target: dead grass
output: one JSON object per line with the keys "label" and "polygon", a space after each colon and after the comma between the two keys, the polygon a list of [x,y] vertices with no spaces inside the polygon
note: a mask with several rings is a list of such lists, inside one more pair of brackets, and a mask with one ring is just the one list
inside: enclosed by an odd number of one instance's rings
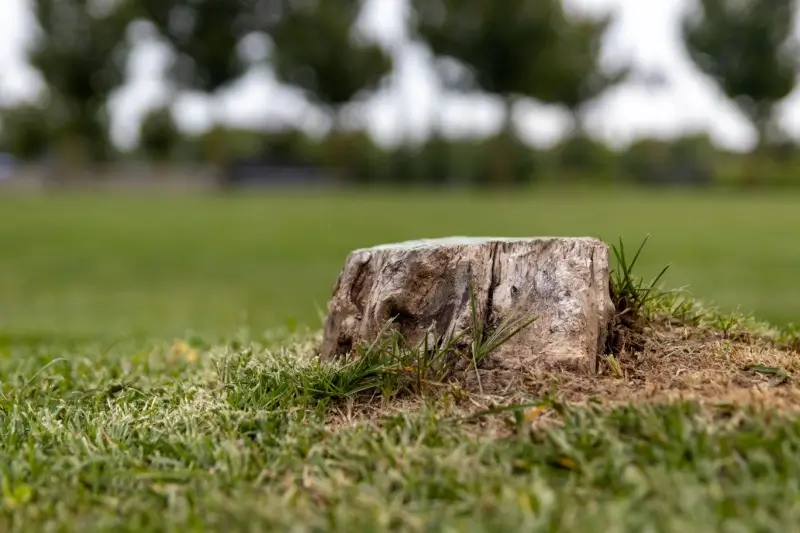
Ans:
{"label": "dead grass", "polygon": [[764,407],[792,413],[800,410],[800,355],[793,347],[753,334],[741,333],[731,336],[714,329],[675,324],[673,319],[664,318],[652,322],[638,333],[639,349],[624,349],[619,354],[602,357],[597,374],[587,371],[585,365],[514,366],[490,356],[478,371],[482,388],[481,392],[473,369],[466,368],[435,396],[424,397],[407,395],[388,402],[379,395],[352,398],[330,411],[328,427],[339,428],[376,422],[390,415],[417,411],[427,404],[444,416],[462,420],[477,433],[503,434],[510,430],[507,417],[484,417],[480,414],[521,406],[525,420],[533,428],[559,424],[560,419],[552,405],[595,406],[610,409],[627,404],[691,401],[718,411]]}
{"label": "dead grass", "polygon": [[592,376],[567,370],[557,373],[538,373],[534,370],[526,376],[524,390],[534,394],[543,392],[541,385],[546,382],[555,384],[558,396],[566,401],[579,402],[594,398],[612,405],[622,403],[645,401],[695,400],[704,403],[764,402],[789,407],[787,400],[800,398],[800,387],[792,377],[800,367],[800,360],[797,352],[776,347],[773,343],[758,339],[746,340],[728,340],[715,333],[701,333],[690,327],[667,327],[656,329],[650,328],[641,351],[624,351],[617,357],[607,357],[602,359],[599,375]]}

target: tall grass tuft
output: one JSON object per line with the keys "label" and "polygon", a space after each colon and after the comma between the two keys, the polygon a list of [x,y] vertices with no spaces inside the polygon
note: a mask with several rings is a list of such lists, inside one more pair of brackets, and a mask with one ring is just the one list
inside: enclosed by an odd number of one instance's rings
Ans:
{"label": "tall grass tuft", "polygon": [[645,283],[641,277],[634,275],[634,268],[649,237],[649,233],[644,239],[633,257],[629,260],[625,252],[625,245],[620,237],[618,246],[612,244],[612,251],[616,261],[617,267],[611,270],[611,295],[619,318],[626,315],[641,317],[647,315],[648,305],[661,296],[661,292],[656,289],[656,285],[667,271],[670,265],[665,266],[650,282]]}

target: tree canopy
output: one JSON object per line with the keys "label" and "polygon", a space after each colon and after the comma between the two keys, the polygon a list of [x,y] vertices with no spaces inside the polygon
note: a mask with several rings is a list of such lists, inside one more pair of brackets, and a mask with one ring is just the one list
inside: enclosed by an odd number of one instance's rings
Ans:
{"label": "tree canopy", "polygon": [[689,55],[700,70],[713,79],[728,98],[735,102],[757,129],[760,143],[765,143],[775,104],[789,95],[794,89],[797,70],[800,65],[800,52],[797,41],[792,38],[794,16],[798,6],[797,0],[699,0],[700,14],[688,13],[682,23],[683,38]]}
{"label": "tree canopy", "polygon": [[270,34],[275,44],[274,64],[278,77],[285,82],[301,88],[314,102],[332,113],[364,91],[374,90],[393,68],[392,58],[378,44],[367,42],[353,30],[362,8],[362,0],[313,0],[306,2],[289,1],[283,0],[281,9],[270,26]]}
{"label": "tree canopy", "polygon": [[[581,17],[566,9],[560,0],[410,0],[412,17],[406,22],[412,42],[427,44],[435,59],[436,72],[447,91],[476,91],[499,97],[505,103],[504,130],[479,140],[462,142],[443,137],[440,131],[420,147],[410,141],[395,151],[381,149],[366,131],[344,131],[343,108],[379,90],[395,72],[394,55],[359,31],[365,0],[34,0],[30,3],[40,31],[27,53],[30,64],[40,72],[46,89],[41,98],[0,109],[2,148],[25,160],[51,155],[58,163],[76,156],[79,164],[126,156],[165,160],[181,157],[217,162],[275,150],[310,154],[321,163],[354,169],[349,174],[364,182],[378,176],[428,173],[430,182],[448,186],[454,183],[523,182],[547,168],[558,167],[561,175],[615,167],[613,149],[585,133],[586,105],[626,78],[627,67],[611,73],[599,60],[612,17]],[[758,149],[773,141],[776,106],[794,90],[800,50],[792,32],[799,0],[698,0],[697,9],[688,13],[680,25],[688,56],[751,121],[758,132]],[[292,148],[261,131],[234,131],[217,120],[206,134],[195,135],[180,131],[174,121],[173,97],[188,92],[218,96],[257,64],[271,68],[278,80],[303,92],[311,103],[331,117],[334,128],[320,141],[305,138]],[[166,73],[171,98],[143,117],[139,148],[129,154],[118,153],[110,140],[108,105],[123,84],[142,27],[171,49],[174,60]],[[512,118],[517,102],[523,98],[558,106],[572,114],[574,134],[553,149],[555,164],[522,140]],[[689,177],[702,174],[699,162],[710,151],[695,152],[698,142],[676,143],[674,154],[658,140],[632,147],[630,168],[665,167],[667,158],[682,161],[672,166]],[[248,52],[253,42],[264,44],[261,55]],[[753,159],[768,157],[757,149]]]}
{"label": "tree canopy", "polygon": [[106,159],[109,155],[110,146],[106,105],[110,94],[123,83],[125,75],[125,64],[130,46],[125,36],[134,6],[133,0],[117,0],[111,3],[100,3],[87,0],[35,0],[34,11],[40,29],[35,43],[28,53],[29,62],[41,73],[45,83],[47,96],[45,120],[52,139],[94,159]]}
{"label": "tree canopy", "polygon": [[576,118],[584,104],[623,78],[625,71],[607,75],[598,64],[601,41],[611,17],[597,19],[577,18],[566,13],[560,0],[509,0],[502,2],[485,2],[478,0],[414,0],[416,35],[429,46],[437,57],[456,60],[467,70],[462,76],[452,76],[447,62],[440,62],[441,77],[449,87],[459,90],[472,89],[500,95],[506,100],[506,123],[510,126],[513,102],[518,97],[528,97],[544,103],[564,105]]}

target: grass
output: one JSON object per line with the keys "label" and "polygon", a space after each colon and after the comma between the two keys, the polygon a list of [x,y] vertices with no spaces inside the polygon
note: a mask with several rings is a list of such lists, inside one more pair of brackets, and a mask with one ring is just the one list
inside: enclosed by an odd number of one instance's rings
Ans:
{"label": "grass", "polygon": [[[542,198],[378,196],[148,199],[104,197],[0,198],[0,531],[266,531],[784,531],[800,520],[800,422],[795,413],[800,402],[800,359],[786,348],[799,337],[790,326],[799,294],[791,281],[800,252],[789,244],[800,217],[791,198],[609,195],[565,197],[548,193]],[[346,363],[322,364],[312,356],[320,335],[316,304],[323,307],[347,250],[376,242],[453,234],[585,234],[637,243],[650,232],[647,249],[633,261],[620,243],[616,282],[619,313],[644,317],[639,348],[606,358],[596,379],[573,373],[533,375],[526,387],[506,399],[450,381],[455,346],[408,347],[390,333]],[[466,366],[479,366],[493,348],[525,322],[511,322],[498,331],[481,333],[463,355]],[[694,294],[722,303],[718,310],[705,308],[681,292],[663,293],[638,279],[653,280],[668,262],[670,286],[692,284]],[[766,327],[732,311],[739,304],[785,327],[770,332],[782,347],[760,339]]]}
{"label": "grass", "polygon": [[615,304],[619,318],[631,313],[642,314],[651,302],[659,296],[657,292],[659,282],[670,266],[665,266],[650,282],[644,283],[642,279],[635,274],[635,267],[649,236],[647,236],[638,249],[635,255],[630,259],[626,256],[624,243],[620,237],[619,245],[612,244],[611,249],[616,266],[611,271],[611,286],[612,290],[611,297]]}
{"label": "grass", "polygon": [[55,335],[79,338],[116,337],[123,333],[170,338],[195,333],[223,338],[242,328],[258,333],[278,327],[319,327],[318,309],[324,307],[346,254],[354,248],[404,239],[456,235],[589,235],[616,244],[618,236],[635,248],[646,234],[651,234],[648,250],[635,265],[648,281],[669,263],[669,286],[686,287],[698,298],[716,303],[727,312],[740,307],[776,324],[796,322],[800,287],[795,281],[800,249],[792,244],[800,222],[799,197],[785,194],[768,196],[709,196],[662,192],[578,192],[567,194],[545,192],[538,195],[490,196],[397,194],[393,195],[299,196],[284,195],[222,199],[173,197],[168,198],[67,196],[43,198],[0,197],[0,321],[7,335]]}
{"label": "grass", "polygon": [[[537,399],[542,409],[501,411],[478,417],[506,428],[500,435],[475,425],[443,399],[406,412],[402,403],[368,426],[348,423],[349,393],[338,399],[333,382],[348,391],[347,368],[322,367],[308,357],[308,337],[266,346],[255,343],[201,347],[199,356],[186,356],[198,348],[83,345],[76,351],[50,346],[20,352],[0,362],[3,394],[0,404],[0,479],[2,483],[1,530],[168,531],[222,530],[231,531],[462,531],[530,530],[535,531],[689,531],[780,530],[799,519],[800,422],[774,411],[718,409],[709,414],[693,403],[573,407],[545,396]],[[550,424],[534,424],[545,408]]]}

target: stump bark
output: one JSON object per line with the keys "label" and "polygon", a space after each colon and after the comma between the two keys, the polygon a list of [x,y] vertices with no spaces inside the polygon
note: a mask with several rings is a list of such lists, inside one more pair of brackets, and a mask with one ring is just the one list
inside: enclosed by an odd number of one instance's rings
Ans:
{"label": "stump bark", "polygon": [[602,241],[591,238],[480,238],[455,237],[395,243],[356,250],[348,255],[329,302],[320,355],[325,360],[349,355],[357,343],[374,341],[392,317],[393,325],[410,344],[417,344],[432,334],[430,341],[448,339],[460,334],[470,343],[473,327],[471,292],[475,299],[477,320],[487,332],[511,316],[537,318],[494,353],[491,359],[509,369],[523,369],[529,365],[565,364],[596,370],[598,355],[602,355],[614,312],[609,292],[609,250]]}

